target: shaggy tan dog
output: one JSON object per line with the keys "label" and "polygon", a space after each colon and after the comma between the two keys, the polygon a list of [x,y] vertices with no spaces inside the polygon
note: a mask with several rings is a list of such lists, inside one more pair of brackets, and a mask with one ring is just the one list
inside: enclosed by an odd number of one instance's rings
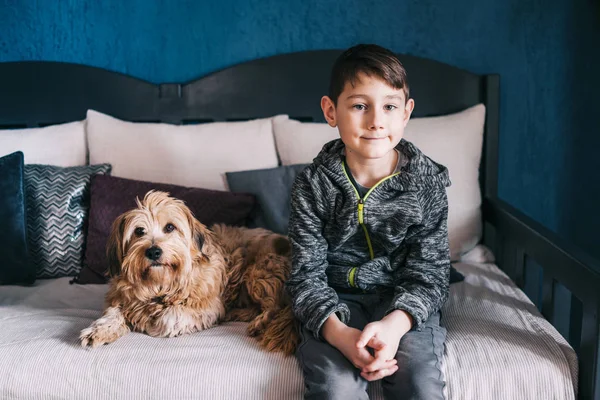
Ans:
{"label": "shaggy tan dog", "polygon": [[290,245],[285,237],[263,229],[249,229],[217,225],[211,230],[198,221],[184,203],[163,192],[151,191],[140,201],[136,199],[137,207],[121,215],[114,221],[107,249],[111,278],[103,315],[80,333],[81,345],[94,347],[112,342],[132,330],[158,337],[172,337],[207,329],[222,321],[249,321],[248,334],[256,338],[265,349],[293,355],[298,341],[298,329],[284,287],[290,268]]}

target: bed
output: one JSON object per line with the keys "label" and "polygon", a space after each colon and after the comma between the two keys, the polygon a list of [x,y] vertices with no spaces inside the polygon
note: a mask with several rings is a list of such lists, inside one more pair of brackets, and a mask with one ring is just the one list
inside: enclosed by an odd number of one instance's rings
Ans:
{"label": "bed", "polygon": [[[497,197],[499,105],[499,76],[477,75],[431,60],[401,54],[402,61],[410,74],[411,94],[419,105],[413,118],[451,114],[483,102],[486,106],[483,154],[479,170],[484,227],[480,249],[492,249],[496,262],[464,260],[453,264],[465,277],[465,281],[451,285],[451,295],[442,312],[448,335],[443,366],[447,399],[547,399],[600,398],[597,382],[599,279],[597,262],[566,243]],[[39,279],[31,286],[0,286],[0,398],[82,398],[141,399],[192,398],[301,399],[303,390],[302,376],[295,358],[262,352],[255,343],[244,335],[244,323],[230,323],[193,335],[170,339],[154,339],[142,334],[130,334],[115,343],[92,352],[79,347],[78,333],[100,315],[106,285],[72,285],[67,278]],[[188,83],[151,84],[125,75],[88,66],[51,62],[17,62],[0,64],[0,129],[45,126],[84,119],[89,108],[129,121],[198,124],[217,121],[239,121],[285,114],[300,121],[323,122],[318,100],[326,91],[330,68],[340,51],[325,50],[286,54],[243,63]],[[382,398],[378,384],[369,387],[372,398]]]}

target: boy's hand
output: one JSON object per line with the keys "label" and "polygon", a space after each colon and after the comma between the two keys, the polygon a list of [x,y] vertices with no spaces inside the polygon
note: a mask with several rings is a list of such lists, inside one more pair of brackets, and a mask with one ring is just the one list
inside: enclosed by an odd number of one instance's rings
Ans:
{"label": "boy's hand", "polygon": [[395,359],[400,340],[412,327],[412,317],[404,311],[400,310],[396,310],[389,314],[380,321],[374,322],[366,325],[355,345],[359,349],[366,349],[366,347],[370,347],[374,349],[374,360],[367,365],[361,368],[361,376],[369,381],[374,381],[395,373],[398,367],[394,367],[393,372],[384,367],[388,365],[390,361]]}
{"label": "boy's hand", "polygon": [[[348,326],[341,322],[335,314],[332,314],[325,323],[322,330],[322,334],[326,341],[336,348],[357,368],[361,370],[368,365],[373,363],[375,359],[366,348],[358,348],[356,344],[362,333],[360,330]],[[392,359],[391,361],[382,363],[383,367],[389,370],[395,368],[396,360]]]}

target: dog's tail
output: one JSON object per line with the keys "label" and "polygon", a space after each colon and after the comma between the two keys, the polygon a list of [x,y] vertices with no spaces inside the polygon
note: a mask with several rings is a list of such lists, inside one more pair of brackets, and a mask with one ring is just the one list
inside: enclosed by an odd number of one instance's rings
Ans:
{"label": "dog's tail", "polygon": [[293,355],[299,343],[299,325],[292,311],[291,305],[288,305],[277,312],[266,329],[260,341],[261,346],[269,351],[276,352],[282,352],[288,355]]}

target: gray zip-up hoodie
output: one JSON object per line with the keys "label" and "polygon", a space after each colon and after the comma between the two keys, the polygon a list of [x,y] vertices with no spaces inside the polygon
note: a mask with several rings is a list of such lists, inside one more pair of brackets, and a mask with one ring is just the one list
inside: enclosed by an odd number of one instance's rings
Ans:
{"label": "gray zip-up hoodie", "polygon": [[349,321],[350,312],[347,306],[339,302],[336,290],[389,291],[393,299],[387,313],[397,309],[405,310],[413,317],[415,330],[432,314],[439,310],[448,297],[450,262],[447,228],[447,206],[446,187],[450,185],[447,169],[431,160],[411,143],[403,139],[396,147],[407,161],[399,172],[381,180],[361,199],[343,167],[344,144],[339,138],[326,144],[311,164],[296,177],[292,192],[289,235],[292,246],[292,270],[287,286],[292,298],[294,314],[319,339],[321,326],[334,311],[345,324]]}

